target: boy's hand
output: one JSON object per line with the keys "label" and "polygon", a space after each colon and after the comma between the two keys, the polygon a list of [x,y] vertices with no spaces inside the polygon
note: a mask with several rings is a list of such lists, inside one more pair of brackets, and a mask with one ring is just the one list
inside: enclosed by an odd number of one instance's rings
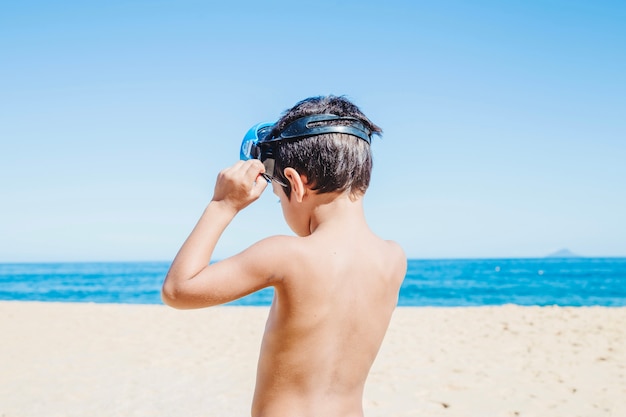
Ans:
{"label": "boy's hand", "polygon": [[260,175],[265,172],[265,168],[259,160],[254,159],[245,161],[239,161],[232,166],[221,171],[218,175],[212,201],[223,203],[237,211],[241,210],[257,199],[267,186],[267,181]]}

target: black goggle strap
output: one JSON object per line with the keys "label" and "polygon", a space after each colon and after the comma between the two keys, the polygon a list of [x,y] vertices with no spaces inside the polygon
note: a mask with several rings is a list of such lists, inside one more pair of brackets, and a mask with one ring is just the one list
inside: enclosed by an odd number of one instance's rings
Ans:
{"label": "black goggle strap", "polygon": [[[331,133],[341,133],[355,136],[371,144],[371,132],[360,120],[350,117],[343,117],[331,114],[319,114],[317,115],[309,116],[298,119],[292,122],[283,129],[279,136],[264,138],[260,140],[263,142],[272,142],[276,141],[297,139]],[[334,121],[348,121],[350,125],[335,125],[331,124],[314,126],[308,126],[319,122],[331,122]]]}
{"label": "black goggle strap", "polygon": [[[258,139],[251,147],[249,154],[252,158],[259,159],[263,162],[266,171],[262,176],[269,182],[273,181],[282,186],[287,188],[287,184],[277,179],[274,175],[275,161],[273,153],[273,142],[279,142],[285,140],[291,140],[300,139],[324,134],[335,133],[352,135],[365,141],[369,144],[371,143],[371,132],[360,120],[350,117],[343,117],[331,114],[318,114],[297,119],[286,126],[282,131],[279,136],[268,136],[272,126],[266,126],[258,130],[256,133]],[[349,122],[349,125],[335,125],[331,124],[314,126],[308,126],[319,122],[332,122],[335,121]]]}

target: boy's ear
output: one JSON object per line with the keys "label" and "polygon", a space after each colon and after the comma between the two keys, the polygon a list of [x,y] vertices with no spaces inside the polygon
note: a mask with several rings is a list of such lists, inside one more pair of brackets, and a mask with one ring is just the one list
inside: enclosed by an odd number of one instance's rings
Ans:
{"label": "boy's ear", "polygon": [[307,190],[306,183],[307,185],[307,180],[306,176],[300,174],[294,169],[289,167],[284,169],[284,175],[289,182],[291,186],[291,193],[295,198],[297,202],[302,202]]}

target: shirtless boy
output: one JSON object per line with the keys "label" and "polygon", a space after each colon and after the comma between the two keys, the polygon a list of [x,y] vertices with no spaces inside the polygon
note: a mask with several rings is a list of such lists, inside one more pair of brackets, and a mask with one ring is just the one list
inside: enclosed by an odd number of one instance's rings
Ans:
{"label": "shirtless boy", "polygon": [[[306,99],[287,111],[276,124],[262,126],[257,130],[258,138],[246,152],[252,159],[238,162],[218,174],[213,197],[174,260],[163,284],[162,297],[166,304],[179,309],[199,308],[226,303],[271,285],[275,292],[264,334],[258,363],[256,387],[252,407],[252,417],[363,417],[362,397],[366,378],[381,344],[397,301],[399,289],[406,272],[406,258],[401,248],[394,242],[382,240],[369,229],[363,211],[363,197],[369,184],[372,163],[370,145],[371,135],[382,132],[356,106],[343,97],[327,96]],[[260,241],[237,255],[209,265],[213,251],[221,234],[238,212],[256,200],[269,183],[280,200],[285,220],[297,236],[273,236]]]}

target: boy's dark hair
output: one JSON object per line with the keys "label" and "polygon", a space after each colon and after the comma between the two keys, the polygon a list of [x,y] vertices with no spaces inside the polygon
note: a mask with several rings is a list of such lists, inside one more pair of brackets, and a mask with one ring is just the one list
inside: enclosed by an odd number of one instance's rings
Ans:
{"label": "boy's dark hair", "polygon": [[[284,168],[291,167],[306,176],[313,189],[319,193],[338,192],[348,191],[353,194],[364,194],[369,185],[372,166],[372,158],[370,144],[364,140],[351,135],[340,133],[329,133],[291,141],[285,141],[277,143],[274,150],[275,162],[274,175],[283,182],[289,184],[284,175]],[[380,135],[383,130],[368,119],[357,106],[344,97],[330,96],[307,97],[285,112],[274,126],[271,134],[279,133],[289,124],[299,118],[320,114],[332,114],[343,117],[352,117],[361,121],[373,134]],[[289,186],[284,189],[288,198],[292,192]],[[340,120],[326,123],[342,124]]]}

